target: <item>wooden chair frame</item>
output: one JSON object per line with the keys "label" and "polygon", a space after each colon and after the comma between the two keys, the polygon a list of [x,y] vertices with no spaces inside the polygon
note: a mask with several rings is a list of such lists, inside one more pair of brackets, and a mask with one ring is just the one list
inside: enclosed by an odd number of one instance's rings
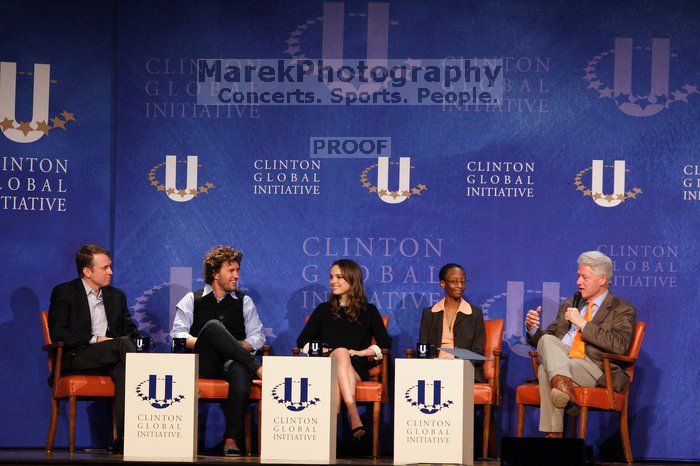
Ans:
{"label": "wooden chair frame", "polygon": [[[574,387],[574,395],[581,403],[578,418],[578,438],[586,439],[587,420],[589,410],[606,411],[616,411],[619,415],[619,424],[621,441],[626,462],[631,464],[633,460],[629,436],[628,415],[630,389],[634,376],[635,363],[636,363],[646,329],[646,322],[637,322],[633,334],[628,352],[624,355],[608,353],[602,353],[605,382],[605,387]],[[614,391],[611,365],[612,361],[622,362],[629,379],[620,392]],[[517,436],[522,436],[524,425],[524,404],[518,404]],[[599,396],[603,394],[604,403],[597,405],[589,404],[585,401],[588,394]],[[529,352],[536,379],[539,366],[538,352]]]}
{"label": "wooden chair frame", "polygon": [[[40,315],[45,343],[41,349],[47,353],[49,372],[53,372],[51,392],[51,413],[45,451],[52,452],[58,420],[60,401],[67,398],[69,402],[69,452],[74,454],[76,439],[76,415],[78,398],[89,400],[114,397],[114,383],[108,376],[98,375],[82,375],[76,374],[62,375],[62,359],[64,348],[64,342],[52,342],[48,326],[48,311],[42,311]],[[78,395],[71,392],[64,394],[59,393],[59,387],[65,383],[70,386],[69,380],[74,377],[81,377],[87,382],[83,387],[98,386],[100,390],[92,392],[88,389],[82,388],[84,394]],[[113,423],[113,436],[116,436],[115,428]]]}

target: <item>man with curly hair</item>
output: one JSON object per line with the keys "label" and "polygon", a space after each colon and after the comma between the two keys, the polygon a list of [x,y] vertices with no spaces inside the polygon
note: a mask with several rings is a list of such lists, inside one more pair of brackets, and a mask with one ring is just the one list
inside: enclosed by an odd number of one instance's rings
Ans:
{"label": "man with curly hair", "polygon": [[251,298],[237,289],[242,258],[242,252],[230,246],[217,246],[208,252],[204,259],[204,277],[206,284],[204,288],[187,294],[177,305],[177,310],[170,338],[186,338],[186,347],[199,354],[199,377],[226,379],[229,384],[228,397],[224,404],[226,423],[223,448],[225,456],[241,456],[238,444],[242,438],[244,417],[248,404],[251,377],[262,378],[262,366],[253,353],[263,346],[265,338],[255,304]]}

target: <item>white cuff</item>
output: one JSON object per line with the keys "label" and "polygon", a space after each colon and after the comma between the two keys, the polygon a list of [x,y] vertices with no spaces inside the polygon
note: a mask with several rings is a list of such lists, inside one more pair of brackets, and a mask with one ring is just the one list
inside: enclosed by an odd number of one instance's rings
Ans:
{"label": "white cuff", "polygon": [[93,344],[97,342],[97,336],[93,335],[89,342],[89,344]]}
{"label": "white cuff", "polygon": [[375,354],[374,359],[375,360],[380,360],[384,357],[383,356],[381,349],[375,344],[370,346],[369,349],[373,350]]}
{"label": "white cuff", "polygon": [[301,352],[303,354],[308,355],[309,347],[310,343],[308,342],[302,347]]}

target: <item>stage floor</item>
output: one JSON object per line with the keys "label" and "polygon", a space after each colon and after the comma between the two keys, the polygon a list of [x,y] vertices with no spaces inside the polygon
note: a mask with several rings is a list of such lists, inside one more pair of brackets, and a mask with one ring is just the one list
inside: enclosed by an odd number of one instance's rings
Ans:
{"label": "stage floor", "polygon": [[[102,465],[127,464],[131,466],[150,465],[168,466],[173,465],[182,465],[184,462],[162,462],[126,461],[119,455],[111,455],[108,451],[93,450],[87,451],[81,450],[70,456],[65,450],[58,450],[51,453],[47,453],[40,449],[0,449],[0,464],[23,465],[75,464],[94,465]],[[198,456],[194,463],[202,465],[210,465],[230,464],[249,465],[270,464],[261,462],[258,456],[246,456],[235,458],[228,458],[220,456]],[[366,458],[339,458],[336,463],[342,465],[394,465],[392,458],[381,458],[377,460]],[[636,463],[653,466],[687,465],[693,463],[645,462]],[[481,461],[476,460],[473,466],[500,466],[500,460]],[[627,463],[617,463],[594,461],[596,466],[625,466]],[[300,464],[320,464],[318,463],[296,463]]]}

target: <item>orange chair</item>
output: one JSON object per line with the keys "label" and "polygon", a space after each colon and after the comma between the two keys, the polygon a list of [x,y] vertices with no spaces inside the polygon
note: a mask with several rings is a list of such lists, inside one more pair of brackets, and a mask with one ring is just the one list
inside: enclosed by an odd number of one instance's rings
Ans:
{"label": "orange chair", "polygon": [[[216,379],[198,378],[198,394],[200,399],[207,400],[224,400],[228,398],[229,385],[227,381],[220,379]],[[257,413],[258,423],[260,422],[262,405],[262,380],[253,380],[251,384],[249,400],[257,404]],[[250,413],[248,412],[245,417],[245,447],[247,455],[251,453],[251,440],[252,426]],[[263,356],[269,355],[271,347],[266,345],[261,348]],[[261,432],[258,425],[257,442],[260,449],[260,436]]]}
{"label": "orange chair", "polygon": [[[496,457],[494,413],[493,408],[500,405],[502,399],[500,391],[500,360],[503,355],[501,351],[504,322],[502,319],[484,321],[485,331],[485,337],[484,356],[491,358],[484,362],[483,369],[487,383],[474,383],[474,405],[483,405],[482,457],[487,459],[489,451]],[[408,358],[413,358],[414,350],[408,348],[405,352]]]}
{"label": "orange chair", "polygon": [[[358,382],[356,388],[356,403],[372,403],[372,458],[378,458],[380,454],[379,441],[379,437],[381,410],[381,405],[388,403],[388,399],[389,389],[388,385],[389,375],[389,362],[390,350],[386,349],[382,349],[383,357],[380,364],[369,370],[370,380]],[[388,328],[389,316],[382,316],[384,326]],[[300,348],[293,348],[292,351],[294,355],[298,356],[300,352]],[[310,316],[306,315],[305,322],[308,322]],[[375,344],[374,339],[371,344]]]}
{"label": "orange chair", "polygon": [[108,397],[114,398],[115,388],[114,384],[109,376],[97,375],[62,374],[62,358],[64,347],[62,342],[52,342],[49,331],[48,322],[48,312],[41,311],[41,320],[45,344],[41,349],[47,352],[49,373],[53,370],[53,383],[51,395],[51,415],[47,442],[45,448],[47,452],[52,451],[54,442],[59,412],[59,402],[67,398],[69,402],[69,452],[74,454],[75,446],[76,407],[78,397],[87,399]]}
{"label": "orange chair", "polygon": [[[578,437],[585,439],[588,413],[589,409],[604,411],[615,411],[619,413],[620,419],[620,434],[626,462],[630,464],[633,460],[629,438],[628,417],[629,393],[634,374],[634,367],[640,351],[646,328],[646,322],[637,322],[634,330],[630,347],[625,355],[602,353],[604,367],[605,387],[574,387],[574,395],[579,402],[580,408],[578,423]],[[534,384],[526,384],[518,387],[516,393],[516,402],[518,406],[517,436],[522,436],[524,420],[524,405],[534,405],[539,406],[540,401],[538,386]],[[617,361],[625,364],[625,370],[629,378],[628,382],[619,393],[613,390],[611,361]],[[537,353],[532,351],[530,354],[536,377],[538,366]]]}
{"label": "orange chair", "polygon": [[500,382],[500,360],[502,355],[501,351],[504,322],[501,318],[484,322],[486,336],[484,354],[491,359],[485,361],[483,367],[487,383],[474,383],[474,405],[483,405],[482,458],[488,458],[489,448],[492,455],[496,458],[494,408],[501,404]]}

